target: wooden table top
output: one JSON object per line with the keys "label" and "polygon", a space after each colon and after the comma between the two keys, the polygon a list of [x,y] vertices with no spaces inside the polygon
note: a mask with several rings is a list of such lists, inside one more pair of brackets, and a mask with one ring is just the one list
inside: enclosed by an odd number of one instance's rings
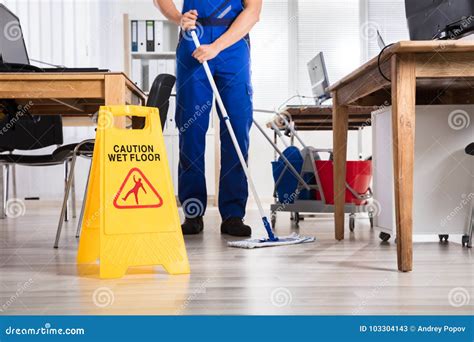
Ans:
{"label": "wooden table top", "polygon": [[[406,56],[402,58],[411,58],[416,65],[416,105],[474,104],[474,41],[401,41],[387,48],[381,57],[379,65],[378,55],[357,69],[328,88],[328,92],[337,93],[339,103],[351,106],[390,106],[392,101],[391,94],[391,84],[392,70],[394,61],[393,56]],[[387,79],[382,76],[381,70]]]}
{"label": "wooden table top", "polygon": [[134,94],[134,96],[144,101],[146,96],[142,90],[122,72],[60,72],[62,73],[50,72],[41,73],[35,72],[22,72],[12,73],[0,72],[0,99],[12,99],[19,105],[26,106],[32,101],[34,105],[30,105],[29,112],[34,115],[60,114],[71,118],[78,117],[88,117],[97,112],[100,106],[105,104],[105,81],[108,76],[122,76],[128,92]]}
{"label": "wooden table top", "polygon": [[[325,131],[332,130],[332,106],[302,106],[295,107],[297,106],[285,107],[280,113],[285,115],[295,123],[295,129],[302,131]],[[381,108],[376,106],[351,106],[349,109],[349,130],[355,130],[362,127],[371,126],[371,112]]]}
{"label": "wooden table top", "polygon": [[[387,48],[384,52],[380,62],[385,61],[390,58],[395,54],[408,53],[431,53],[436,52],[443,53],[458,52],[474,52],[474,41],[400,41]],[[358,68],[348,75],[332,85],[327,90],[331,92],[356,79],[362,74],[364,74],[370,69],[378,65],[378,56],[376,56]]]}

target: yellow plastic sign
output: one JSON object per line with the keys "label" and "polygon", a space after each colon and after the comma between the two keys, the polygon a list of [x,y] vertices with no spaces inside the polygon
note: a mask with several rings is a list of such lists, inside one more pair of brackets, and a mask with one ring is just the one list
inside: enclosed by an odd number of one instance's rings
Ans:
{"label": "yellow plastic sign", "polygon": [[[78,263],[91,263],[100,260],[100,278],[115,278],[122,277],[130,266],[141,266],[162,265],[169,274],[188,274],[190,270],[179,218],[158,112],[156,108],[132,106],[109,106],[100,108],[97,132],[80,241],[77,259]],[[126,116],[145,117],[145,125],[143,129],[121,129],[114,126],[114,119]]]}

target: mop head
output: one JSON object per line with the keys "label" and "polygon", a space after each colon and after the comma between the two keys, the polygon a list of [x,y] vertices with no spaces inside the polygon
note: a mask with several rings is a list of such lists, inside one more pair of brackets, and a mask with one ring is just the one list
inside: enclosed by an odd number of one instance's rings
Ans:
{"label": "mop head", "polygon": [[229,241],[228,244],[229,247],[241,248],[248,249],[270,247],[281,246],[298,244],[314,242],[316,238],[312,237],[307,237],[301,236],[293,232],[290,236],[283,237],[279,237],[277,241],[272,241],[268,239],[250,239],[239,241]]}

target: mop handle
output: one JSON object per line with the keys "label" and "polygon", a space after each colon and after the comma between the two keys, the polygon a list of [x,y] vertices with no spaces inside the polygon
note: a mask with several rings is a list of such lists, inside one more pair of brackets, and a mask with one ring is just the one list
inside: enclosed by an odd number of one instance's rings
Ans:
{"label": "mop handle", "polygon": [[[243,155],[233,129],[226,109],[223,102],[208,64],[206,60],[203,64],[205,72],[209,81],[219,107],[221,111],[222,117],[225,123],[236,151],[245,174],[250,188],[259,210],[261,216],[270,239],[275,239],[270,225],[265,215],[262,205],[251,177],[248,168],[246,161]],[[197,49],[201,44],[194,30],[191,31],[191,36]]]}

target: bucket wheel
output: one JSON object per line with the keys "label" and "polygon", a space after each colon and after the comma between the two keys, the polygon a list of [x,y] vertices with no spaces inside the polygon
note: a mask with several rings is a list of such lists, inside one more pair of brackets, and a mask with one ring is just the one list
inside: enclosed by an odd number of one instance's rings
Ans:
{"label": "bucket wheel", "polygon": [[439,239],[441,243],[444,242],[448,242],[449,238],[449,235],[447,234],[440,234],[439,237]]}
{"label": "bucket wheel", "polygon": [[299,212],[294,212],[294,221],[296,225],[299,225],[300,220],[301,222],[301,217]]}
{"label": "bucket wheel", "polygon": [[368,214],[369,219],[370,223],[370,228],[373,229],[374,225],[374,216],[372,211],[369,211]]}
{"label": "bucket wheel", "polygon": [[470,237],[467,235],[463,235],[462,238],[462,247],[469,247]]}
{"label": "bucket wheel", "polygon": [[379,237],[383,242],[388,242],[390,240],[391,236],[390,234],[384,232],[380,232]]}
{"label": "bucket wheel", "polygon": [[276,224],[277,218],[277,213],[275,212],[271,212],[271,225],[274,230]]}
{"label": "bucket wheel", "polygon": [[354,232],[355,228],[355,215],[351,213],[349,216],[349,228],[351,232]]}

